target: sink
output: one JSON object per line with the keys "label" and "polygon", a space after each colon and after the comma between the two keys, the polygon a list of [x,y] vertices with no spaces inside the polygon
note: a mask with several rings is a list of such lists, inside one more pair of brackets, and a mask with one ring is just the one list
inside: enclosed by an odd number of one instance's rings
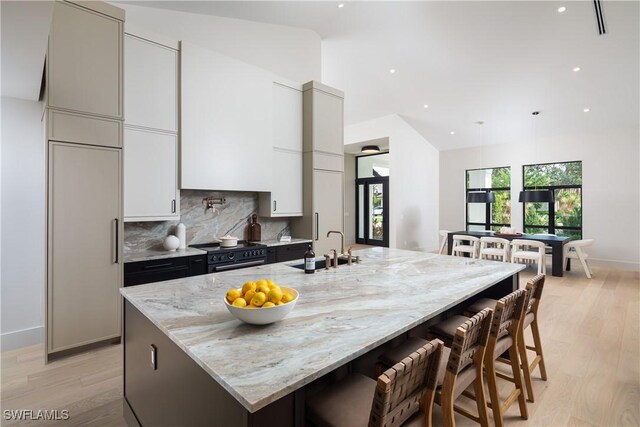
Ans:
{"label": "sink", "polygon": [[[319,260],[315,262],[315,270],[320,270],[325,268],[325,260],[324,258],[321,260]],[[339,258],[338,261],[338,265],[348,264],[348,260],[343,258]],[[302,264],[297,264],[292,266],[292,267],[304,270],[304,263],[300,263]],[[331,268],[333,268],[333,259],[331,259]]]}

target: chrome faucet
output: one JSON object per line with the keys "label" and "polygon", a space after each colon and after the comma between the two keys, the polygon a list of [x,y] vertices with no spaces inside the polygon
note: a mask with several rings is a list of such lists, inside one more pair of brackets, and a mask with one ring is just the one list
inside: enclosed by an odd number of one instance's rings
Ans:
{"label": "chrome faucet", "polygon": [[345,254],[344,237],[344,233],[340,231],[330,231],[327,233],[327,237],[328,237],[333,233],[335,233],[340,234],[341,238],[341,255]]}

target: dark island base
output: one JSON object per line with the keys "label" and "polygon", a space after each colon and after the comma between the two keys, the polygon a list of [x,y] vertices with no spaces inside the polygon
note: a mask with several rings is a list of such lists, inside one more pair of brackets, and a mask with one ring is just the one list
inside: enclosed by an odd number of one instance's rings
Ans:
{"label": "dark island base", "polygon": [[[253,413],[248,411],[193,360],[129,302],[124,300],[124,417],[129,426],[173,426],[268,427],[272,426],[283,427],[304,426],[304,405],[305,387]],[[424,323],[430,323],[462,312],[463,308],[481,297],[499,298],[518,288],[518,273],[448,309]],[[371,352],[371,357],[364,356],[337,370],[343,373],[353,370],[384,350],[386,344]],[[395,345],[409,335],[410,331],[388,342]]]}

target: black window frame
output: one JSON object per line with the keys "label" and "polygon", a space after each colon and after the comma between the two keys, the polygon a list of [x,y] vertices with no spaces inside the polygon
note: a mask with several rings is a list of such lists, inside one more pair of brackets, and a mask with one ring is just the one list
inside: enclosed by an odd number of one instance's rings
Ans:
{"label": "black window frame", "polygon": [[[575,160],[571,161],[551,162],[542,163],[538,163],[522,165],[522,180],[523,190],[548,189],[554,194],[554,202],[549,204],[548,219],[549,223],[548,226],[538,225],[526,225],[526,213],[527,203],[523,203],[523,213],[522,217],[523,231],[530,229],[536,229],[547,230],[548,234],[556,234],[556,230],[578,231],[581,239],[583,235],[583,210],[584,202],[583,185],[570,184],[570,185],[526,186],[525,181],[526,177],[525,172],[525,167],[548,165],[555,165],[569,163],[581,163],[581,182],[583,178],[583,160]],[[580,223],[580,227],[555,226],[555,198],[556,190],[561,190],[563,189],[580,189],[580,204],[581,208]]]}
{"label": "black window frame", "polygon": [[508,191],[511,196],[511,186],[507,187],[496,187],[468,188],[468,176],[469,172],[480,170],[497,169],[509,169],[510,179],[511,184],[511,166],[497,166],[495,167],[488,167],[469,169],[465,169],[465,230],[470,231],[468,226],[484,226],[486,230],[490,230],[494,227],[511,227],[510,223],[492,223],[491,207],[491,203],[485,203],[485,222],[469,222],[469,210],[468,208],[469,202],[467,202],[469,192],[489,191]]}
{"label": "black window frame", "polygon": [[[358,178],[359,166],[359,159],[366,157],[371,157],[385,155],[389,155],[388,150],[377,153],[358,155],[355,156],[355,173],[356,177],[355,184],[355,221],[355,235],[357,244],[362,244],[385,247],[389,247],[389,219],[390,215],[389,202],[389,180],[390,176],[378,176],[362,178]],[[367,237],[366,229],[368,229],[370,214],[368,210],[368,203],[364,206],[360,206],[359,201],[360,191],[358,186],[363,185],[364,190],[363,197],[366,201],[368,198],[368,187],[372,184],[382,184],[383,188],[383,240],[374,239]],[[364,209],[363,217],[365,218],[364,225],[366,235],[362,238],[359,237],[358,232],[360,224],[359,217],[359,209]]]}

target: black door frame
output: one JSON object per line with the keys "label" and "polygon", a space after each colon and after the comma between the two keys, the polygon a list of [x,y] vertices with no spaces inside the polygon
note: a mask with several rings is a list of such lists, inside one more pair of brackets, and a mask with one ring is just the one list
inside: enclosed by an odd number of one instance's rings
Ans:
{"label": "black door frame", "polygon": [[[356,189],[355,193],[356,215],[356,226],[355,231],[356,239],[356,243],[376,246],[389,247],[389,177],[371,177],[369,178],[357,178],[355,181]],[[368,233],[370,216],[369,207],[369,185],[374,184],[382,184],[383,190],[383,240],[368,239]],[[363,215],[364,221],[363,228],[365,231],[364,238],[360,238],[358,233],[360,222],[360,209],[363,209]],[[363,196],[364,206],[359,206],[359,201],[360,185],[363,185],[364,192]]]}

